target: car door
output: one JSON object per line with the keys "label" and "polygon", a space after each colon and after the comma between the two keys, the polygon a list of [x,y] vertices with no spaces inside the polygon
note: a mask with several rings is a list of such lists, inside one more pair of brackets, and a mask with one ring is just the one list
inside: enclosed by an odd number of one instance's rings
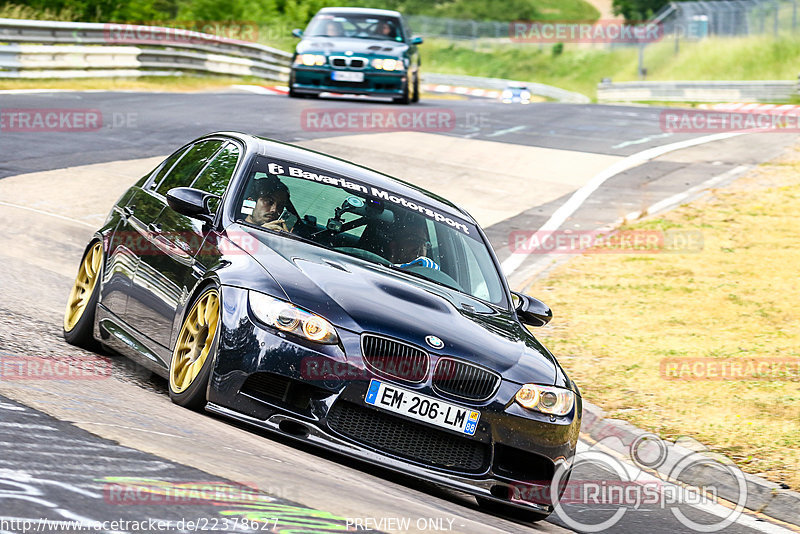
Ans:
{"label": "car door", "polygon": [[[155,240],[162,254],[154,257],[157,261],[142,261],[136,276],[143,288],[147,287],[151,294],[147,300],[158,304],[149,308],[146,318],[149,322],[146,335],[164,347],[171,348],[173,327],[182,319],[177,316],[197,282],[204,274],[207,266],[216,259],[208,255],[199,255],[210,230],[210,225],[196,219],[182,215],[167,206],[153,225],[161,231]],[[222,197],[233,175],[242,150],[237,143],[228,140],[215,152],[212,159],[199,171],[187,185]],[[208,204],[214,213],[219,205],[219,199],[212,199]]]}
{"label": "car door", "polygon": [[106,248],[106,262],[100,300],[103,306],[120,318],[125,319],[128,299],[133,279],[142,251],[148,248],[147,226],[155,220],[164,207],[164,203],[149,192],[153,184],[158,184],[163,177],[182,156],[189,146],[184,146],[164,160],[152,171],[127,191],[114,207],[120,221],[115,231],[110,235]]}
{"label": "car door", "polygon": [[176,270],[175,257],[180,254],[171,249],[166,235],[194,231],[184,222],[175,226],[169,226],[174,222],[160,217],[165,210],[173,211],[166,205],[166,193],[174,187],[189,186],[217,153],[225,142],[223,139],[204,139],[188,147],[177,162],[157,182],[153,182],[144,192],[148,202],[152,202],[152,216],[142,228],[136,228],[146,238],[140,247],[137,266],[132,282],[125,313],[128,324],[145,336],[166,347],[161,334],[165,329],[164,320],[171,324],[173,303],[185,297],[181,285],[174,282],[176,275],[164,275],[165,271]]}

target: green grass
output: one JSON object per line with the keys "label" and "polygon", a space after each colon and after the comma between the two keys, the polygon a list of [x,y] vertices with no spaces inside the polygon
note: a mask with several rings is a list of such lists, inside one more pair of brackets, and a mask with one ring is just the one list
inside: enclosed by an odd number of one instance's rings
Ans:
{"label": "green grass", "polygon": [[[618,81],[638,81],[638,50],[634,48],[609,50],[599,45],[593,46],[566,45],[562,54],[554,56],[550,46],[488,42],[455,44],[432,39],[421,46],[423,64],[427,71],[446,73],[507,78],[549,84],[595,97],[597,84],[605,77]],[[681,42],[677,55],[673,40],[650,44],[645,50],[644,64],[648,71],[647,80],[795,80],[800,62],[800,37],[785,35],[778,39],[771,37],[711,38],[695,43]]]}
{"label": "green grass", "polygon": [[[703,250],[648,255],[587,253],[574,258],[537,282],[526,292],[545,301],[555,311],[552,323],[534,332],[555,353],[571,377],[580,385],[584,398],[603,407],[610,417],[622,419],[670,440],[687,435],[734,460],[744,470],[800,490],[800,342],[800,286],[796,281],[796,266],[800,261],[795,219],[800,203],[800,151],[797,147],[780,159],[762,165],[734,184],[659,217],[631,224],[626,231],[681,230],[703,234]],[[676,376],[665,372],[671,361],[686,364],[686,359],[701,358],[741,364],[767,358],[786,363],[770,371],[713,379],[689,373]]]}

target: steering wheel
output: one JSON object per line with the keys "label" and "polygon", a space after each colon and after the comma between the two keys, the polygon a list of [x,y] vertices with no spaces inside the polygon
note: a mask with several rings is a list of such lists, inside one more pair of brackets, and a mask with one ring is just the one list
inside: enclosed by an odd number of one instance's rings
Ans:
{"label": "steering wheel", "polygon": [[335,247],[334,250],[341,252],[370,261],[384,265],[393,265],[390,261],[383,257],[375,253],[363,249],[352,247]]}

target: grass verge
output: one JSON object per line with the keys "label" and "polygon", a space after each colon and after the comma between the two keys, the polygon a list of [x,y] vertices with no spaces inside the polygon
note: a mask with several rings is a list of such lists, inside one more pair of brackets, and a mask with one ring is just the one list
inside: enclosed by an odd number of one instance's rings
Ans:
{"label": "grass verge", "polygon": [[[567,44],[561,54],[554,55],[552,46],[547,45],[540,47],[534,44],[512,44],[496,41],[453,43],[432,39],[426,41],[420,48],[424,67],[427,72],[435,72],[506,78],[543,83],[582,93],[595,98],[597,85],[605,77],[618,81],[638,81],[638,50],[634,47],[609,50],[603,45],[583,45]],[[784,35],[778,39],[762,36],[735,38],[710,38],[694,43],[682,42],[676,55],[674,42],[668,41],[650,44],[645,48],[644,65],[648,71],[647,81],[695,80],[795,80],[797,76],[797,65],[800,61],[800,36]]]}
{"label": "grass verge", "polygon": [[[703,233],[703,251],[689,254],[583,254],[556,269],[548,278],[536,282],[528,292],[550,304],[556,316],[550,326],[536,331],[580,386],[586,399],[604,408],[612,418],[623,419],[671,440],[687,434],[732,459],[745,471],[800,489],[800,374],[796,363],[800,361],[800,284],[796,273],[800,260],[800,240],[796,215],[800,209],[800,146],[778,160],[760,166],[733,185],[657,218],[630,225],[627,230],[685,230]],[[770,373],[751,380],[665,379],[662,363],[686,358],[710,358],[717,364],[727,361],[745,365],[754,358],[793,359],[795,373],[782,376]]]}

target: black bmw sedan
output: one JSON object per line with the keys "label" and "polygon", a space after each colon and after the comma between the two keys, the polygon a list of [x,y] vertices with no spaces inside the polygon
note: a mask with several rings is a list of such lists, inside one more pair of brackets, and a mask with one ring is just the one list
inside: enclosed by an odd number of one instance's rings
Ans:
{"label": "black bmw sedan", "polygon": [[295,146],[238,133],[214,133],[182,146],[122,195],[85,250],[64,316],[64,336],[68,342],[89,347],[99,342],[167,378],[171,400],[188,408],[203,409],[474,495],[483,507],[536,520],[548,517],[567,479],[580,432],[581,394],[553,356],[525,326],[544,326],[553,314],[537,299],[511,292],[486,237],[472,216],[441,197],[373,170]]}

